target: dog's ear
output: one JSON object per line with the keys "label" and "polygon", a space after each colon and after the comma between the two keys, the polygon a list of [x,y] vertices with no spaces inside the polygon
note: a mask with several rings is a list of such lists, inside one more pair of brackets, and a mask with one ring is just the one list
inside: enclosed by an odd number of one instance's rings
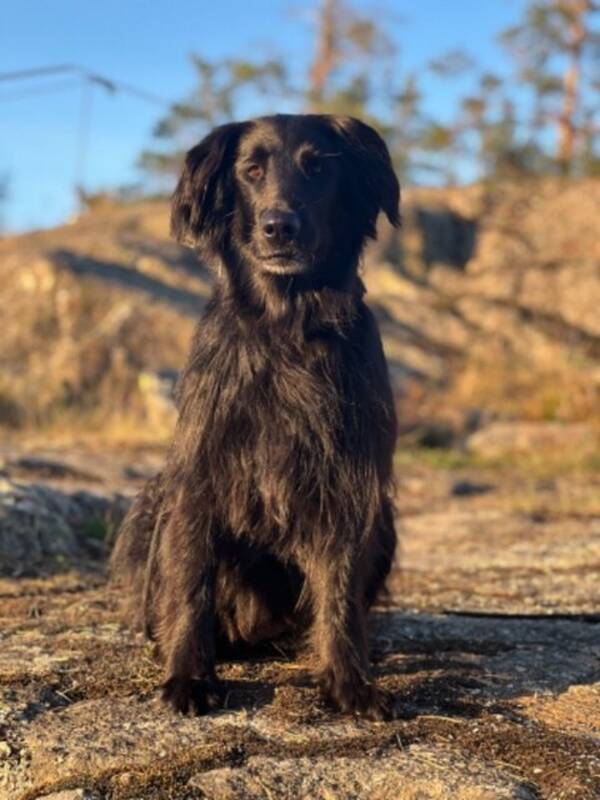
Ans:
{"label": "dog's ear", "polygon": [[229,215],[233,209],[234,193],[232,170],[241,134],[246,129],[247,123],[230,123],[216,128],[187,153],[182,173],[172,197],[171,218],[171,234],[179,242],[197,249],[207,257],[222,253],[227,233]]}
{"label": "dog's ear", "polygon": [[393,226],[398,226],[400,222],[399,204],[400,200],[400,189],[387,146],[381,136],[370,126],[356,118],[336,115],[329,118],[332,126],[342,141],[342,155],[348,160],[349,176],[355,190],[353,199],[360,209],[362,218],[366,223],[365,235],[375,238],[376,232],[376,220],[379,212],[383,211]]}

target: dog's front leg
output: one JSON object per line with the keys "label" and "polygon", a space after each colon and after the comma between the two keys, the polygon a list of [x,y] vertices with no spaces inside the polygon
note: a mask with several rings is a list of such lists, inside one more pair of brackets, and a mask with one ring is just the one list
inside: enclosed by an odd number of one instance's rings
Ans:
{"label": "dog's front leg", "polygon": [[367,718],[379,720],[391,717],[393,712],[393,697],[378,688],[371,676],[366,628],[366,607],[363,574],[364,570],[356,553],[349,551],[342,553],[334,547],[334,552],[322,552],[312,558],[304,565],[313,605],[312,647],[318,659],[318,676],[322,692],[327,700],[342,712],[358,714]]}
{"label": "dog's front leg", "polygon": [[215,675],[215,551],[214,530],[209,519],[196,506],[183,490],[162,534],[158,552],[160,586],[157,599],[159,620],[157,634],[159,648],[165,663],[165,679],[162,692],[163,700],[179,712],[201,714],[222,705],[223,690]]}

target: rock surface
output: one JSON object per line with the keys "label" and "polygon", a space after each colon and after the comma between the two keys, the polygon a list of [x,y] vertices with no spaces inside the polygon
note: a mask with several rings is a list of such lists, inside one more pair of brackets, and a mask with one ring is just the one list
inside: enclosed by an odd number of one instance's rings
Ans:
{"label": "rock surface", "polygon": [[[0,578],[0,800],[162,800],[168,798],[227,800],[316,800],[593,800],[600,794],[600,584],[600,508],[598,479],[588,475],[556,475],[550,478],[497,469],[440,468],[417,462],[398,468],[400,558],[390,581],[390,597],[372,614],[371,635],[378,681],[397,696],[398,719],[385,724],[349,719],[331,712],[319,701],[306,663],[289,660],[279,651],[262,660],[224,663],[219,668],[230,689],[224,710],[201,718],[174,717],[161,706],[156,695],[161,676],[149,645],[123,625],[117,593],[106,585],[101,564],[34,577]],[[42,460],[70,466],[72,470],[50,470],[46,486],[61,486],[65,495],[93,486],[129,494],[157,459],[139,452],[128,466],[125,454],[56,453],[44,452]],[[8,479],[40,481],[47,463],[27,467],[14,451],[4,458]],[[455,491],[456,485],[485,486],[485,491]]]}
{"label": "rock surface", "polygon": [[597,426],[583,423],[566,425],[554,422],[539,422],[506,421],[493,423],[470,435],[465,444],[470,452],[489,459],[495,459],[518,454],[553,452],[560,451],[566,452],[571,449],[592,454],[600,450],[600,432]]}
{"label": "rock surface", "polygon": [[0,483],[0,574],[29,575],[61,569],[68,564],[82,564],[98,555],[98,550],[104,550],[102,542],[107,531],[115,528],[123,517],[127,507],[127,500],[119,496],[109,498],[88,492],[64,493],[59,490],[39,485],[29,486],[5,480]]}

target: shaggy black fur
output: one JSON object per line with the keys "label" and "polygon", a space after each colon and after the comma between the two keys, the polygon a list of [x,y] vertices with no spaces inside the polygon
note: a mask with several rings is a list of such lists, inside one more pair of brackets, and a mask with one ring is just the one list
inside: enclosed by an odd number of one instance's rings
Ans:
{"label": "shaggy black fur", "polygon": [[393,224],[398,224],[399,189],[385,144],[374,130],[356,119],[320,115],[276,116],[219,127],[189,152],[173,199],[172,230],[178,240],[192,245],[215,271],[215,290],[194,335],[189,359],[178,387],[179,422],[165,467],[140,493],[126,518],[112,557],[113,575],[131,589],[139,620],[156,643],[165,666],[164,699],[179,711],[204,712],[221,704],[223,689],[215,674],[216,641],[255,643],[291,633],[298,638],[308,632],[322,691],[335,708],[376,718],[390,716],[393,702],[370,678],[365,616],[389,571],[395,547],[391,486],[396,423],[387,369],[375,320],[363,300],[364,288],[357,271],[363,244],[375,235],[377,214],[383,210]]}

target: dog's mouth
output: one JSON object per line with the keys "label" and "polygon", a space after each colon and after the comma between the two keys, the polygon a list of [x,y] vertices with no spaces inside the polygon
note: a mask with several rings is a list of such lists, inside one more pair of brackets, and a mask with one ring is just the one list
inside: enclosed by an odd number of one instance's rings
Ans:
{"label": "dog's mouth", "polygon": [[304,274],[310,270],[310,266],[307,259],[296,253],[281,251],[258,256],[263,271],[275,275],[299,275]]}

